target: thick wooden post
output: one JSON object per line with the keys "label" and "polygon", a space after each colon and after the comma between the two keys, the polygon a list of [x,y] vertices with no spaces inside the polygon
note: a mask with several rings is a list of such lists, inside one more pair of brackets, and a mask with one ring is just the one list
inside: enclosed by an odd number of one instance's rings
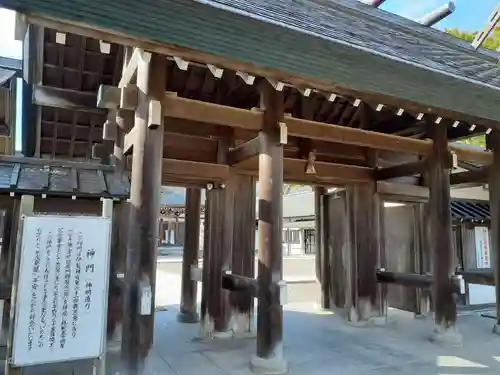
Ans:
{"label": "thick wooden post", "polygon": [[224,184],[214,184],[208,188],[206,193],[205,232],[205,241],[203,255],[203,274],[201,312],[201,329],[200,336],[205,337],[229,338],[233,336],[229,329],[229,292],[222,289],[222,272],[229,270],[231,245],[229,235],[232,237],[232,203],[227,202],[232,195],[231,187]]}
{"label": "thick wooden post", "polygon": [[375,183],[351,187],[348,192],[348,207],[353,255],[351,259],[355,274],[353,289],[355,296],[354,300],[355,306],[351,309],[349,318],[351,322],[360,324],[371,323],[383,323],[385,319],[384,302],[381,298],[380,288],[376,282],[375,269],[380,266],[380,258],[381,254],[380,243],[380,199],[375,190]]}
{"label": "thick wooden post", "polygon": [[500,334],[500,257],[499,253],[500,249],[500,133],[497,129],[492,132],[487,138],[488,148],[492,150],[493,154],[493,163],[490,167],[489,186],[489,193],[491,216],[491,252],[492,268],[495,276],[496,296],[496,301],[497,319],[492,331],[497,334]]}
{"label": "thick wooden post", "polygon": [[271,85],[264,83],[262,87],[261,100],[261,106],[264,112],[263,121],[263,130],[259,135],[261,139],[261,147],[259,159],[259,232],[258,275],[258,306],[257,329],[257,351],[256,356],[252,358],[251,367],[254,372],[275,374],[287,372],[287,365],[283,355],[283,310],[280,299],[280,284],[282,277],[282,223],[283,219],[282,208],[283,172],[283,148],[280,142],[280,124],[284,115],[284,103],[283,92],[274,90]]}
{"label": "thick wooden post", "polygon": [[[232,273],[239,275],[254,278],[255,274],[255,230],[256,208],[256,179],[252,176],[236,175],[232,178],[237,197],[234,202],[234,220],[232,254]],[[253,297],[246,292],[231,292],[230,298],[231,310],[231,328],[236,335],[250,332],[253,314]]]}
{"label": "thick wooden post", "polygon": [[452,227],[450,207],[450,194],[449,173],[447,160],[449,156],[446,126],[433,125],[432,130],[433,145],[429,165],[429,195],[430,223],[430,243],[432,251],[433,283],[433,302],[435,317],[435,331],[432,336],[433,340],[438,341],[457,342],[460,338],[455,326],[457,313],[453,292],[452,275],[454,271],[453,256]]}
{"label": "thick wooden post", "polygon": [[328,249],[326,238],[328,229],[328,207],[327,209],[328,200],[325,196],[327,190],[323,187],[317,187],[315,190],[315,202],[316,246],[316,273],[321,285],[321,308],[326,309],[330,309],[331,305],[330,288],[330,255]]}
{"label": "thick wooden post", "polygon": [[196,310],[197,306],[197,282],[191,279],[191,266],[198,266],[198,259],[200,228],[201,189],[195,188],[188,188],[186,191],[184,244],[183,251],[182,276],[180,311],[178,315],[178,321],[184,323],[195,323],[199,321],[199,317]]}
{"label": "thick wooden post", "polygon": [[[149,112],[151,99],[159,100],[163,99],[166,82],[166,60],[164,56],[153,54],[149,63],[146,59],[140,59],[137,71],[137,83],[139,94],[138,106],[135,113],[133,154],[131,177],[131,188],[130,199],[131,205],[129,227],[138,229],[128,231],[126,279],[124,301],[124,324],[123,328],[122,355],[130,372],[134,373],[138,370],[140,357],[146,356],[153,339],[154,319],[154,297],[156,273],[157,238],[157,223],[159,215],[159,188],[161,184],[161,173],[163,142],[163,115],[158,116],[162,119],[155,127],[149,127]],[[145,291],[149,286],[150,290],[149,311],[139,311],[139,290]]]}

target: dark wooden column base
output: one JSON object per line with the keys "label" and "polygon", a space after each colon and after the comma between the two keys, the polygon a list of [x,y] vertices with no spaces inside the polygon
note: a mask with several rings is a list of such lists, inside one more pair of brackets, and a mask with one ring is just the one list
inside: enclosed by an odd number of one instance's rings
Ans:
{"label": "dark wooden column base", "polygon": [[200,321],[200,317],[198,313],[197,312],[187,311],[183,311],[181,306],[181,312],[180,310],[177,316],[177,320],[179,323],[192,324],[199,323]]}

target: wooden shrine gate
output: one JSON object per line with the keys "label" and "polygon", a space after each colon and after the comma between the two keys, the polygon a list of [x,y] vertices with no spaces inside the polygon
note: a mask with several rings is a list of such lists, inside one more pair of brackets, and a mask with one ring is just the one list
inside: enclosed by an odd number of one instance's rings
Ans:
{"label": "wooden shrine gate", "polygon": [[[400,23],[400,19],[360,4],[358,9],[346,2],[315,2],[315,6],[291,1],[268,5],[256,0],[237,3],[222,0],[198,2],[179,0],[163,2],[161,7],[153,0],[134,2],[89,0],[66,7],[62,0],[0,0],[1,5],[24,12],[32,59],[39,61],[30,70],[30,86],[37,105],[43,107],[39,126],[43,134],[49,123],[66,128],[61,114],[53,108],[91,112],[102,121],[102,141],[94,146],[102,160],[113,160],[117,169],[131,169],[130,208],[119,236],[126,253],[122,354],[130,370],[137,372],[153,341],[154,314],[141,314],[138,302],[141,290],[155,290],[158,218],[158,191],[161,183],[190,187],[188,196],[181,321],[197,321],[194,280],[203,280],[201,321],[204,332],[212,336],[231,336],[231,328],[247,330],[253,296],[257,298],[257,344],[251,364],[256,372],[281,373],[287,369],[283,348],[282,215],[282,182],[317,185],[318,269],[322,283],[323,307],[341,307],[350,319],[363,323],[384,318],[387,299],[382,286],[390,283],[432,289],[436,340],[456,332],[456,308],[454,298],[458,279],[453,270],[449,185],[490,181],[494,253],[500,242],[500,112],[496,104],[500,99],[497,61],[483,51],[475,53],[435,31]],[[429,199],[429,245],[433,275],[385,271],[381,202],[387,194]],[[199,192],[207,188],[206,226],[202,275],[196,266]],[[474,133],[488,133],[490,151],[471,150],[449,142]],[[70,66],[83,55],[99,56],[97,66],[104,66],[95,80],[84,79],[84,66]],[[256,179],[258,183],[259,265],[256,278],[252,270]],[[346,190],[346,199],[322,199],[328,187],[338,187]],[[58,135],[38,144],[38,149],[56,154]],[[386,163],[381,152],[414,157],[410,160]],[[476,170],[449,176],[459,163],[472,163]],[[65,86],[67,70],[81,74],[75,85]],[[497,298],[500,303],[500,268],[496,267]],[[470,67],[481,66],[486,72],[471,77]],[[66,51],[57,62],[50,52],[56,49]],[[51,80],[54,69],[59,69],[59,80]],[[33,38],[33,30],[37,30],[45,37]],[[325,251],[332,242],[336,251]]]}

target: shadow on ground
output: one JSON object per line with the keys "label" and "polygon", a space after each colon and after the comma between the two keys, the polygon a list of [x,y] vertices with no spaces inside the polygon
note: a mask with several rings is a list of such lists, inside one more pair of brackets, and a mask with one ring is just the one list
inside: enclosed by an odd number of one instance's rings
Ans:
{"label": "shadow on ground", "polygon": [[[432,321],[416,320],[409,314],[393,311],[390,323],[383,327],[352,327],[333,314],[319,310],[311,303],[297,303],[287,306],[285,314],[285,355],[289,363],[289,375],[359,375],[363,374],[454,375],[500,374],[500,337],[491,333],[492,321],[475,314],[459,317],[459,328],[464,337],[463,346],[456,347],[432,343],[428,340],[432,327]],[[255,351],[255,339],[212,340],[205,342],[194,340],[198,332],[198,325],[185,325],[176,322],[177,305],[170,305],[165,312],[157,313],[154,348],[143,371],[143,375],[247,375],[252,374],[248,366],[249,360]]]}

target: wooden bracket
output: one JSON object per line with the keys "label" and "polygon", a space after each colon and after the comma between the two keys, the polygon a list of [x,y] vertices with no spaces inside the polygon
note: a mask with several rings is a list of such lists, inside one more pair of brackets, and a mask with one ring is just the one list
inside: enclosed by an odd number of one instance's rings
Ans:
{"label": "wooden bracket", "polygon": [[222,77],[224,70],[221,68],[216,67],[216,66],[211,64],[207,64],[207,67],[213,75],[214,77],[219,79]]}
{"label": "wooden bracket", "polygon": [[288,140],[288,132],[286,123],[282,122],[280,122],[279,125],[280,132],[280,136],[279,141],[281,145],[286,145]]}
{"label": "wooden bracket", "polygon": [[149,105],[148,127],[151,129],[156,129],[161,126],[163,118],[162,109],[162,105],[160,101],[154,100],[150,100]]}
{"label": "wooden bracket", "polygon": [[134,110],[138,107],[138,87],[133,84],[128,84],[128,85],[120,89],[120,100],[119,104],[121,109]]}
{"label": "wooden bracket", "polygon": [[267,78],[266,78],[269,83],[273,86],[276,91],[283,91],[285,85],[283,82],[274,80],[275,79]]}
{"label": "wooden bracket", "polygon": [[305,173],[308,174],[317,174],[316,169],[314,165],[314,163],[316,159],[316,152],[313,150],[312,150],[308,153],[308,157],[307,162],[305,168]]}
{"label": "wooden bracket", "polygon": [[116,87],[107,85],[100,85],[98,90],[97,99],[97,108],[116,109],[120,106],[120,89]]}
{"label": "wooden bracket", "polygon": [[249,74],[244,72],[239,71],[235,74],[238,76],[248,85],[253,85],[255,81],[255,76]]}

